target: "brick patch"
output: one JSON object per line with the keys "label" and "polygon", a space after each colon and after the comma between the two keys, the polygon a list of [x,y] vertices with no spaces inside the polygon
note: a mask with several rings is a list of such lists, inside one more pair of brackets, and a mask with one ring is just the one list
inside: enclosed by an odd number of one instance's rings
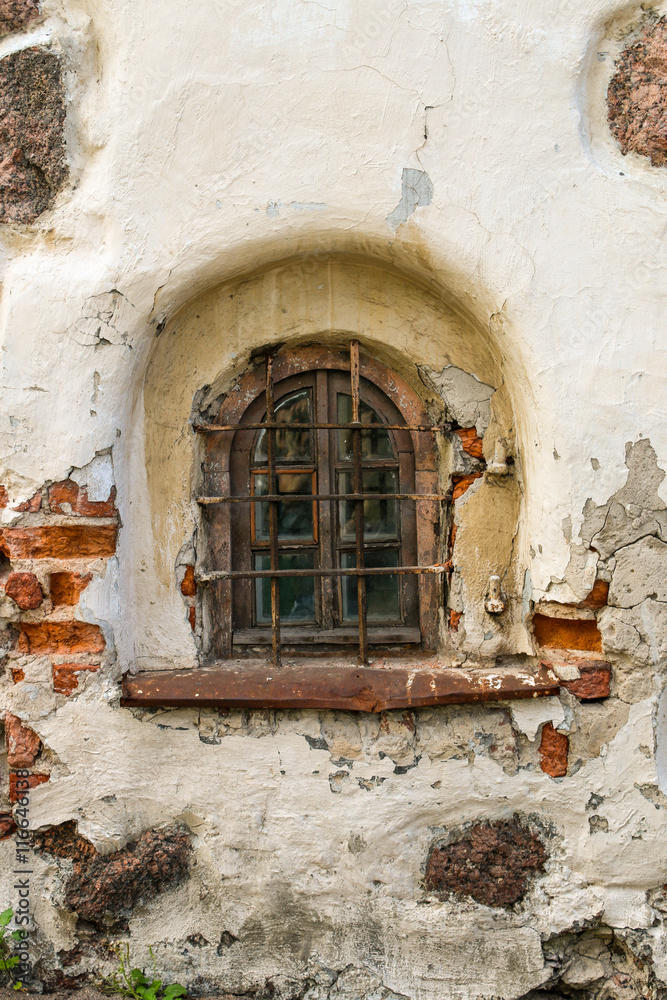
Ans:
{"label": "brick patch", "polygon": [[52,485],[48,490],[49,504],[50,508],[53,513],[72,515],[102,517],[111,517],[116,515],[117,511],[115,506],[116,488],[112,486],[109,498],[105,501],[89,501],[86,489],[80,489],[78,484],[72,480],[66,480]]}
{"label": "brick patch", "polygon": [[12,509],[18,512],[27,512],[34,513],[40,511],[42,500],[41,492],[38,492],[29,499],[21,503]]}
{"label": "brick patch", "polygon": [[604,661],[591,661],[587,663],[577,662],[576,664],[581,674],[580,678],[570,681],[560,681],[561,685],[582,701],[595,700],[608,697],[610,692],[611,665]]}
{"label": "brick patch", "polygon": [[109,557],[114,554],[116,546],[117,525],[76,525],[27,527],[20,527],[0,529],[0,550],[12,559],[33,559],[48,558],[61,559]]}
{"label": "brick patch", "polygon": [[4,812],[0,814],[0,841],[8,839],[11,837],[17,828],[12,813]]}
{"label": "brick patch", "polygon": [[10,767],[21,768],[27,768],[33,765],[40,751],[41,745],[40,737],[29,728],[23,725],[20,719],[8,712],[5,717],[5,732],[7,747],[7,762]]}
{"label": "brick patch", "polygon": [[81,653],[101,653],[105,647],[105,641],[99,626],[85,622],[73,621],[57,622],[46,621],[35,623],[22,623],[19,641],[19,648],[22,653],[63,655]]}
{"label": "brick patch", "polygon": [[569,743],[567,735],[559,733],[550,722],[543,726],[539,751],[540,757],[540,766],[542,770],[553,778],[566,776],[567,772],[567,766]]}
{"label": "brick patch", "polygon": [[183,580],[181,584],[181,593],[187,597],[192,597],[196,596],[197,588],[194,573],[194,566],[187,566]]}
{"label": "brick patch", "polygon": [[43,594],[39,582],[34,574],[27,572],[14,572],[8,578],[5,585],[5,592],[18,606],[22,610],[34,610],[43,603]]}
{"label": "brick patch", "polygon": [[83,671],[93,672],[99,669],[99,665],[85,665],[69,663],[65,664],[53,665],[52,670],[53,683],[54,691],[69,696],[72,692],[78,688],[79,679],[77,674]]}
{"label": "brick patch", "polygon": [[54,606],[75,606],[79,601],[80,595],[92,579],[92,574],[82,574],[71,572],[59,572],[51,574],[50,581],[50,597]]}
{"label": "brick patch", "polygon": [[50,776],[46,774],[31,774],[26,778],[21,778],[14,773],[10,773],[9,778],[9,798],[11,803],[16,803],[25,793],[25,785],[26,781],[30,790],[48,781]]}
{"label": "brick patch", "polygon": [[596,652],[602,652],[601,637],[597,622],[593,620],[569,619],[559,619],[536,613],[533,617],[533,628],[536,641],[541,647],[561,649],[569,649]]}
{"label": "brick patch", "polygon": [[452,495],[453,501],[464,495],[474,481],[482,476],[481,472],[468,475],[456,475],[452,477],[453,492]]}
{"label": "brick patch", "polygon": [[483,441],[477,434],[475,427],[471,428],[459,428],[454,431],[460,439],[463,449],[469,454],[476,459],[483,460]]}
{"label": "brick patch", "polygon": [[577,607],[595,610],[599,610],[607,605],[609,586],[608,582],[601,580],[596,580],[594,586],[589,594]]}

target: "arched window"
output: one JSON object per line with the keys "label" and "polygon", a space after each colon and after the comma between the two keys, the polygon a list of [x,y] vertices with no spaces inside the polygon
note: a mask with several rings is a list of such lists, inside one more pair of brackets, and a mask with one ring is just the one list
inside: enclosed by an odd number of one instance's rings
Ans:
{"label": "arched window", "polygon": [[224,402],[207,438],[204,467],[208,565],[210,649],[213,657],[250,656],[275,643],[277,622],[280,646],[293,652],[315,647],[434,648],[438,593],[442,585],[436,557],[442,501],[437,486],[433,428],[415,393],[393,372],[359,353],[354,343],[351,352],[309,348],[296,353],[281,353],[267,360],[268,384],[258,371],[242,380]]}

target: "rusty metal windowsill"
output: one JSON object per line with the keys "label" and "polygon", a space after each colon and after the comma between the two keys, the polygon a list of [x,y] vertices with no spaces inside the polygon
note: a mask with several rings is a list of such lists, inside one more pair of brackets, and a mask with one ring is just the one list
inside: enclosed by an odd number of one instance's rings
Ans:
{"label": "rusty metal windowsill", "polygon": [[404,663],[370,666],[334,665],[312,662],[305,664],[285,664],[277,668],[265,663],[232,661],[211,667],[188,670],[149,672],[124,676],[121,704],[126,707],[176,707],[199,706],[239,708],[307,708],[378,712],[393,709],[524,699],[558,694],[560,684],[544,663],[535,669],[504,669],[443,667]]}

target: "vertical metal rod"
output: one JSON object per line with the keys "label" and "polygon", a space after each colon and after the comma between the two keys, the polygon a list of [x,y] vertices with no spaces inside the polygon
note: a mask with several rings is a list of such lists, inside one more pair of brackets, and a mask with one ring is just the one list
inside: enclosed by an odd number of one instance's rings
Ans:
{"label": "vertical metal rod", "polygon": [[[272,651],[272,665],[276,667],[280,666],[280,605],[279,578],[272,575],[271,580]],[[272,500],[269,504],[269,521],[270,567],[273,572],[279,569],[278,530],[278,501]],[[267,432],[268,491],[271,496],[277,495],[276,458],[276,427],[270,427]],[[273,354],[268,354],[266,360],[266,395],[267,423],[275,423],[273,372]]]}
{"label": "vertical metal rod", "polygon": [[[350,350],[351,394],[352,398],[352,423],[358,425],[352,428],[353,446],[354,490],[355,494],[363,494],[362,435],[360,416],[360,378],[359,341],[352,340]],[[359,663],[366,664],[368,657],[367,628],[367,605],[366,578],[360,574],[357,578],[357,588],[359,635]],[[364,569],[364,500],[355,500],[355,529],[356,565],[358,569]]]}

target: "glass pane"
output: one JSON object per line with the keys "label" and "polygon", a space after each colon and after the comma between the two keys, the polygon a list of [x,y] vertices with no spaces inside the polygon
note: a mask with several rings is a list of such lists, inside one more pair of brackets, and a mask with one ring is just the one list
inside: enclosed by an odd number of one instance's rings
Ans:
{"label": "glass pane", "polygon": [[[398,502],[394,500],[368,499],[364,501],[364,539],[375,540],[398,537]],[[363,493],[397,493],[397,474],[396,470],[374,469],[364,469],[362,473]],[[339,538],[344,541],[355,540],[355,501],[339,501]],[[338,472],[338,493],[352,493],[354,484],[353,472]]]}
{"label": "glass pane", "polygon": [[[360,405],[360,419],[362,424],[368,425],[370,429],[362,431],[362,460],[375,460],[392,459],[394,455],[390,436],[390,432],[382,429],[381,421],[377,414],[372,408],[362,401]],[[337,423],[346,423],[352,421],[352,396],[344,394],[337,394]],[[338,430],[338,437],[339,459],[344,460],[352,460],[352,430]]]}
{"label": "glass pane", "polygon": [[[312,461],[311,430],[288,429],[284,430],[276,429],[276,462],[287,463]],[[275,404],[276,423],[312,423],[312,411],[311,394],[309,389],[302,389],[287,396]],[[259,434],[255,448],[254,463],[268,462],[266,431],[262,430]]]}
{"label": "glass pane", "polygon": [[[378,576],[366,576],[367,610],[367,621],[397,621],[400,617],[399,577],[395,575]],[[342,577],[342,608],[344,620],[358,621],[357,577]],[[365,565],[369,567],[398,566],[398,551],[365,551]],[[354,568],[356,564],[356,553],[352,552],[341,552],[342,568]]]}
{"label": "glass pane", "polygon": [[[279,587],[279,602],[281,623],[307,622],[315,620],[315,579],[310,577],[280,578]],[[271,624],[271,590],[269,578],[255,579],[256,620],[258,624]],[[301,553],[279,553],[279,570],[314,568],[314,552],[305,552]],[[270,570],[270,555],[255,553],[254,564],[256,570]]]}
{"label": "glass pane", "polygon": [[[313,507],[311,502],[298,501],[294,502],[281,502],[278,506],[278,538],[285,540],[313,540]],[[277,473],[277,493],[284,494],[311,495],[312,491],[313,477],[310,472]],[[257,503],[255,515],[255,541],[269,541],[269,503]],[[255,495],[264,495],[268,494],[268,474],[254,474]]]}

